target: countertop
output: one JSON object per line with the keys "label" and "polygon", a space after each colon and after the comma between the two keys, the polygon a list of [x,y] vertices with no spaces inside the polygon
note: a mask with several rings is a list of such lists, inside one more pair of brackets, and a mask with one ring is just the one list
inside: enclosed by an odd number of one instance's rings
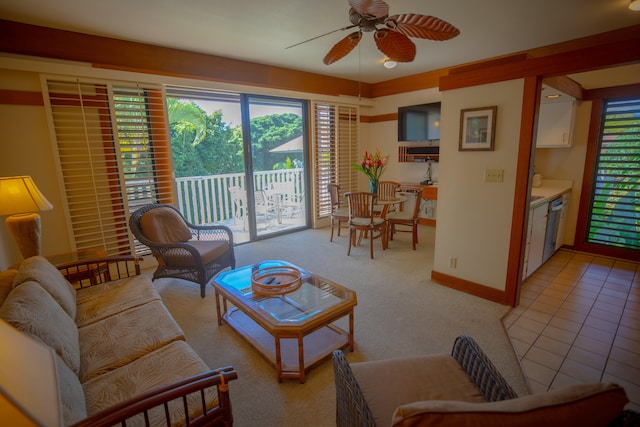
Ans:
{"label": "countertop", "polygon": [[[529,207],[533,208],[539,205],[547,202],[567,192],[571,191],[573,184],[572,180],[563,180],[543,179],[541,187],[532,187],[531,196],[533,196]],[[534,201],[533,198],[537,198]]]}

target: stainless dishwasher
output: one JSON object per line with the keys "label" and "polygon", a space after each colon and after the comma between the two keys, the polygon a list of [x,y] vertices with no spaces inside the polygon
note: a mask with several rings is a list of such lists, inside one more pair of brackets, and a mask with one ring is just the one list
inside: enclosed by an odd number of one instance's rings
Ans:
{"label": "stainless dishwasher", "polygon": [[561,212],[564,204],[563,197],[561,196],[549,202],[549,207],[547,223],[545,235],[545,239],[542,263],[546,262],[555,252],[556,248],[556,243],[561,215]]}

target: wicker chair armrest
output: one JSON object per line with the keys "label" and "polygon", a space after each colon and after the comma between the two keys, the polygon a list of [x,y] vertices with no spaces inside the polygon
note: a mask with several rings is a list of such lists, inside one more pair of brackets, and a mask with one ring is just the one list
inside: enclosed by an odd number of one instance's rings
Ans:
{"label": "wicker chair armrest", "polygon": [[[141,275],[140,263],[143,257],[126,255],[117,255],[91,259],[74,261],[56,265],[58,269],[66,277],[73,281],[79,288],[83,288],[138,275]],[[95,274],[91,275],[93,280],[87,278],[80,280],[73,280],[70,278],[79,277],[87,277],[87,272],[94,272]]]}
{"label": "wicker chair armrest", "polygon": [[227,241],[231,245],[233,245],[233,233],[229,227],[222,225],[195,225],[187,223],[189,227],[192,231],[192,233],[197,240],[216,240]]}
{"label": "wicker chair armrest", "polygon": [[518,397],[517,394],[500,373],[491,361],[475,341],[470,336],[459,336],[455,340],[451,355],[456,359],[469,376],[481,390],[487,401],[498,401],[510,399]]}
{"label": "wicker chair armrest", "polygon": [[[237,379],[237,372],[229,366],[194,376],[185,379],[147,392],[136,397],[95,414],[73,425],[73,427],[102,427],[118,425],[125,425],[127,420],[141,413],[146,418],[150,410],[161,406],[167,418],[167,425],[171,425],[167,405],[172,401],[180,401],[182,405],[187,406],[187,395],[194,393],[200,394],[201,415],[194,419],[187,419],[185,425],[196,426],[231,426],[233,422],[228,387],[228,382]],[[213,408],[205,408],[204,397],[205,390],[216,386],[218,395],[218,405]]]}
{"label": "wicker chair armrest", "polygon": [[333,354],[333,360],[334,376],[336,388],[336,425],[339,427],[350,427],[354,426],[365,427],[375,427],[375,423],[373,415],[354,376],[347,360],[342,350],[336,350]]}

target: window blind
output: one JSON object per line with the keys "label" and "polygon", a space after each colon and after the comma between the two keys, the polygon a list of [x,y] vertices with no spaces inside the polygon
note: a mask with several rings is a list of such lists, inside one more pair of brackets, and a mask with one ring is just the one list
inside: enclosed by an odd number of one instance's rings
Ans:
{"label": "window blind", "polygon": [[315,102],[314,107],[314,146],[315,180],[315,213],[316,219],[327,218],[331,211],[330,195],[327,190],[327,183],[339,183],[341,192],[357,191],[357,173],[352,166],[358,158],[358,134],[359,116],[358,107]]}
{"label": "window blind", "polygon": [[589,224],[588,242],[592,243],[640,251],[640,98],[632,100],[608,101],[604,108],[602,129],[600,137]]}
{"label": "window blind", "polygon": [[166,127],[162,89],[131,84],[118,84],[107,82],[59,79],[51,78],[46,81],[46,99],[58,157],[58,167],[64,191],[65,210],[75,250],[101,248],[108,254],[148,253],[148,249],[134,241],[128,230],[128,218],[130,213],[141,205],[154,202],[172,202],[173,196],[171,153]]}

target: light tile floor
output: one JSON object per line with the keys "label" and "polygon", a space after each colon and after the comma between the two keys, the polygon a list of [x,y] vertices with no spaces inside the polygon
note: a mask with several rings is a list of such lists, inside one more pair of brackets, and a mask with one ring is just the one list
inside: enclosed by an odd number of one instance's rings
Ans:
{"label": "light tile floor", "polygon": [[519,305],[504,318],[504,323],[518,356],[532,392],[546,391],[577,383],[594,382],[616,382],[624,387],[631,402],[626,408],[640,411],[640,263],[598,256],[561,249],[523,284]]}

